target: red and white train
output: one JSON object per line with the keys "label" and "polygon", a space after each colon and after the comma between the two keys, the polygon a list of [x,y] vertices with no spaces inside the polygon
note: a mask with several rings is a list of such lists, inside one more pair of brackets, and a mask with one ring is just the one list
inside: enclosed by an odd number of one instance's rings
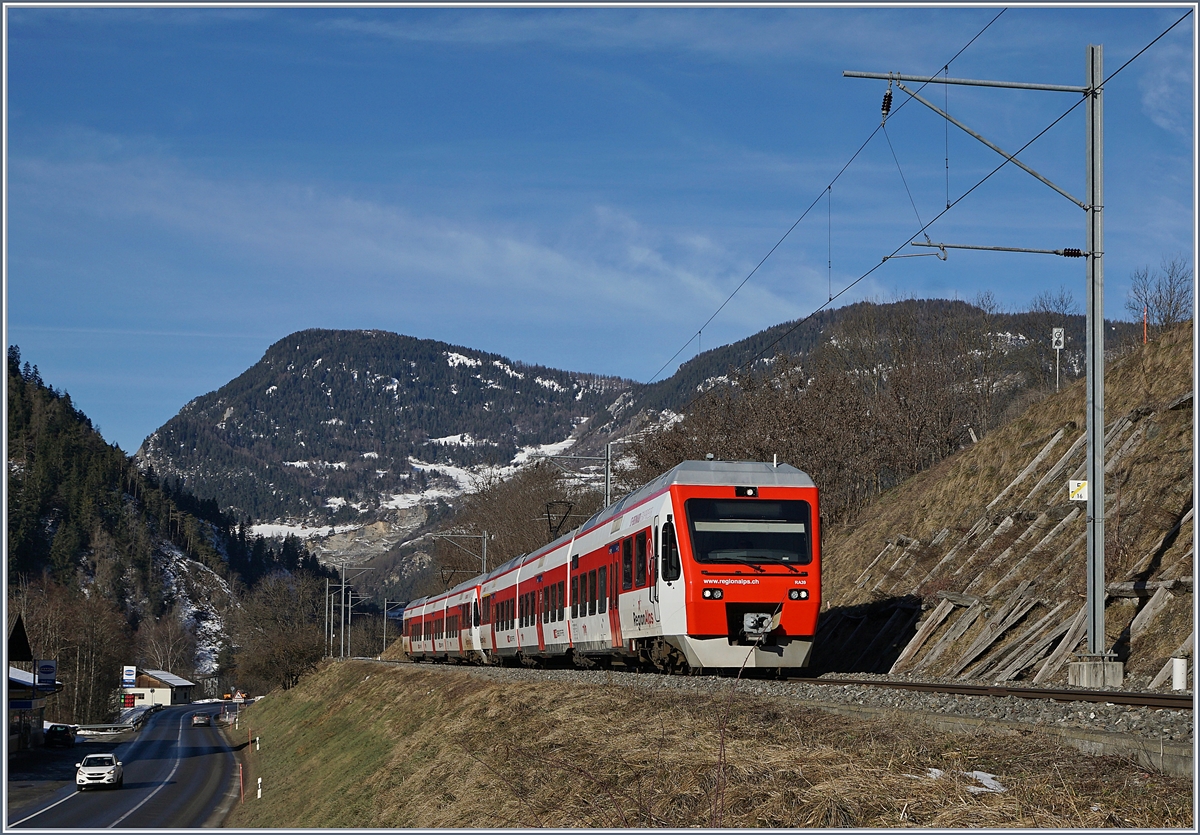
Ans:
{"label": "red and white train", "polygon": [[403,648],[412,659],[485,663],[539,663],[569,659],[581,667],[598,664],[694,673],[746,667],[776,671],[807,666],[820,606],[820,544],[818,491],[810,476],[791,466],[748,462],[686,461],[592,517],[583,525],[533,553],[515,558],[444,593],[411,601],[404,611]]}

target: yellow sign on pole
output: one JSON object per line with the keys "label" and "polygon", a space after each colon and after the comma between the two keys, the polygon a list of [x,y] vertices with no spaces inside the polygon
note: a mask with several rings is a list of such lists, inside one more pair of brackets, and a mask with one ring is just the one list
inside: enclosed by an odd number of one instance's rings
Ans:
{"label": "yellow sign on pole", "polygon": [[1086,502],[1088,499],[1088,482],[1085,480],[1075,480],[1073,479],[1069,481],[1069,499],[1072,501],[1081,501]]}

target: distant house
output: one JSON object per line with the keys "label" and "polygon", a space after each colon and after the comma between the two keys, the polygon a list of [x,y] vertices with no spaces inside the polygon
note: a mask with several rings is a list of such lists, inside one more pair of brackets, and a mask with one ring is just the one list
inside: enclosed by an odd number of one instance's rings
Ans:
{"label": "distant house", "polygon": [[196,684],[166,671],[156,670],[145,670],[138,668],[135,686],[123,688],[123,692],[134,696],[134,706],[169,705],[190,703],[193,699]]}

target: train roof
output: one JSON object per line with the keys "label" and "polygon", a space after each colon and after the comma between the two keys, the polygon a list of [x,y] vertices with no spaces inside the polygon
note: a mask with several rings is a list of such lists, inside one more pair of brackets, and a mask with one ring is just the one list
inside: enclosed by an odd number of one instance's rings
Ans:
{"label": "train roof", "polygon": [[760,462],[707,461],[685,461],[592,516],[586,523],[563,534],[552,542],[532,552],[514,557],[483,575],[465,582],[439,597],[448,596],[470,585],[482,584],[544,554],[549,553],[566,544],[584,531],[622,514],[626,508],[635,505],[675,484],[698,485],[732,484],[742,486],[760,486],[816,487],[815,483],[808,474],[791,465]]}
{"label": "train roof", "polygon": [[627,508],[675,484],[696,485],[730,484],[759,487],[763,486],[816,487],[815,483],[808,474],[789,464],[775,465],[763,462],[712,461],[685,461],[596,514],[581,527],[584,531],[619,515]]}

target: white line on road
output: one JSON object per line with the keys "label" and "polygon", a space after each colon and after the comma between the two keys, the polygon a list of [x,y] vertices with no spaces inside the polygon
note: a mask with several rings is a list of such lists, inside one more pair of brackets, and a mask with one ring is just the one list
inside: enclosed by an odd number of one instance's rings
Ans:
{"label": "white line on road", "polygon": [[176,748],[177,752],[174,764],[166,779],[145,798],[138,804],[107,827],[112,828],[127,818],[139,809],[155,796],[158,792],[170,782],[178,768],[181,761],[182,743],[182,733],[184,725],[183,719],[187,718],[186,714],[182,714],[180,719],[179,730],[177,737],[177,744]]}

